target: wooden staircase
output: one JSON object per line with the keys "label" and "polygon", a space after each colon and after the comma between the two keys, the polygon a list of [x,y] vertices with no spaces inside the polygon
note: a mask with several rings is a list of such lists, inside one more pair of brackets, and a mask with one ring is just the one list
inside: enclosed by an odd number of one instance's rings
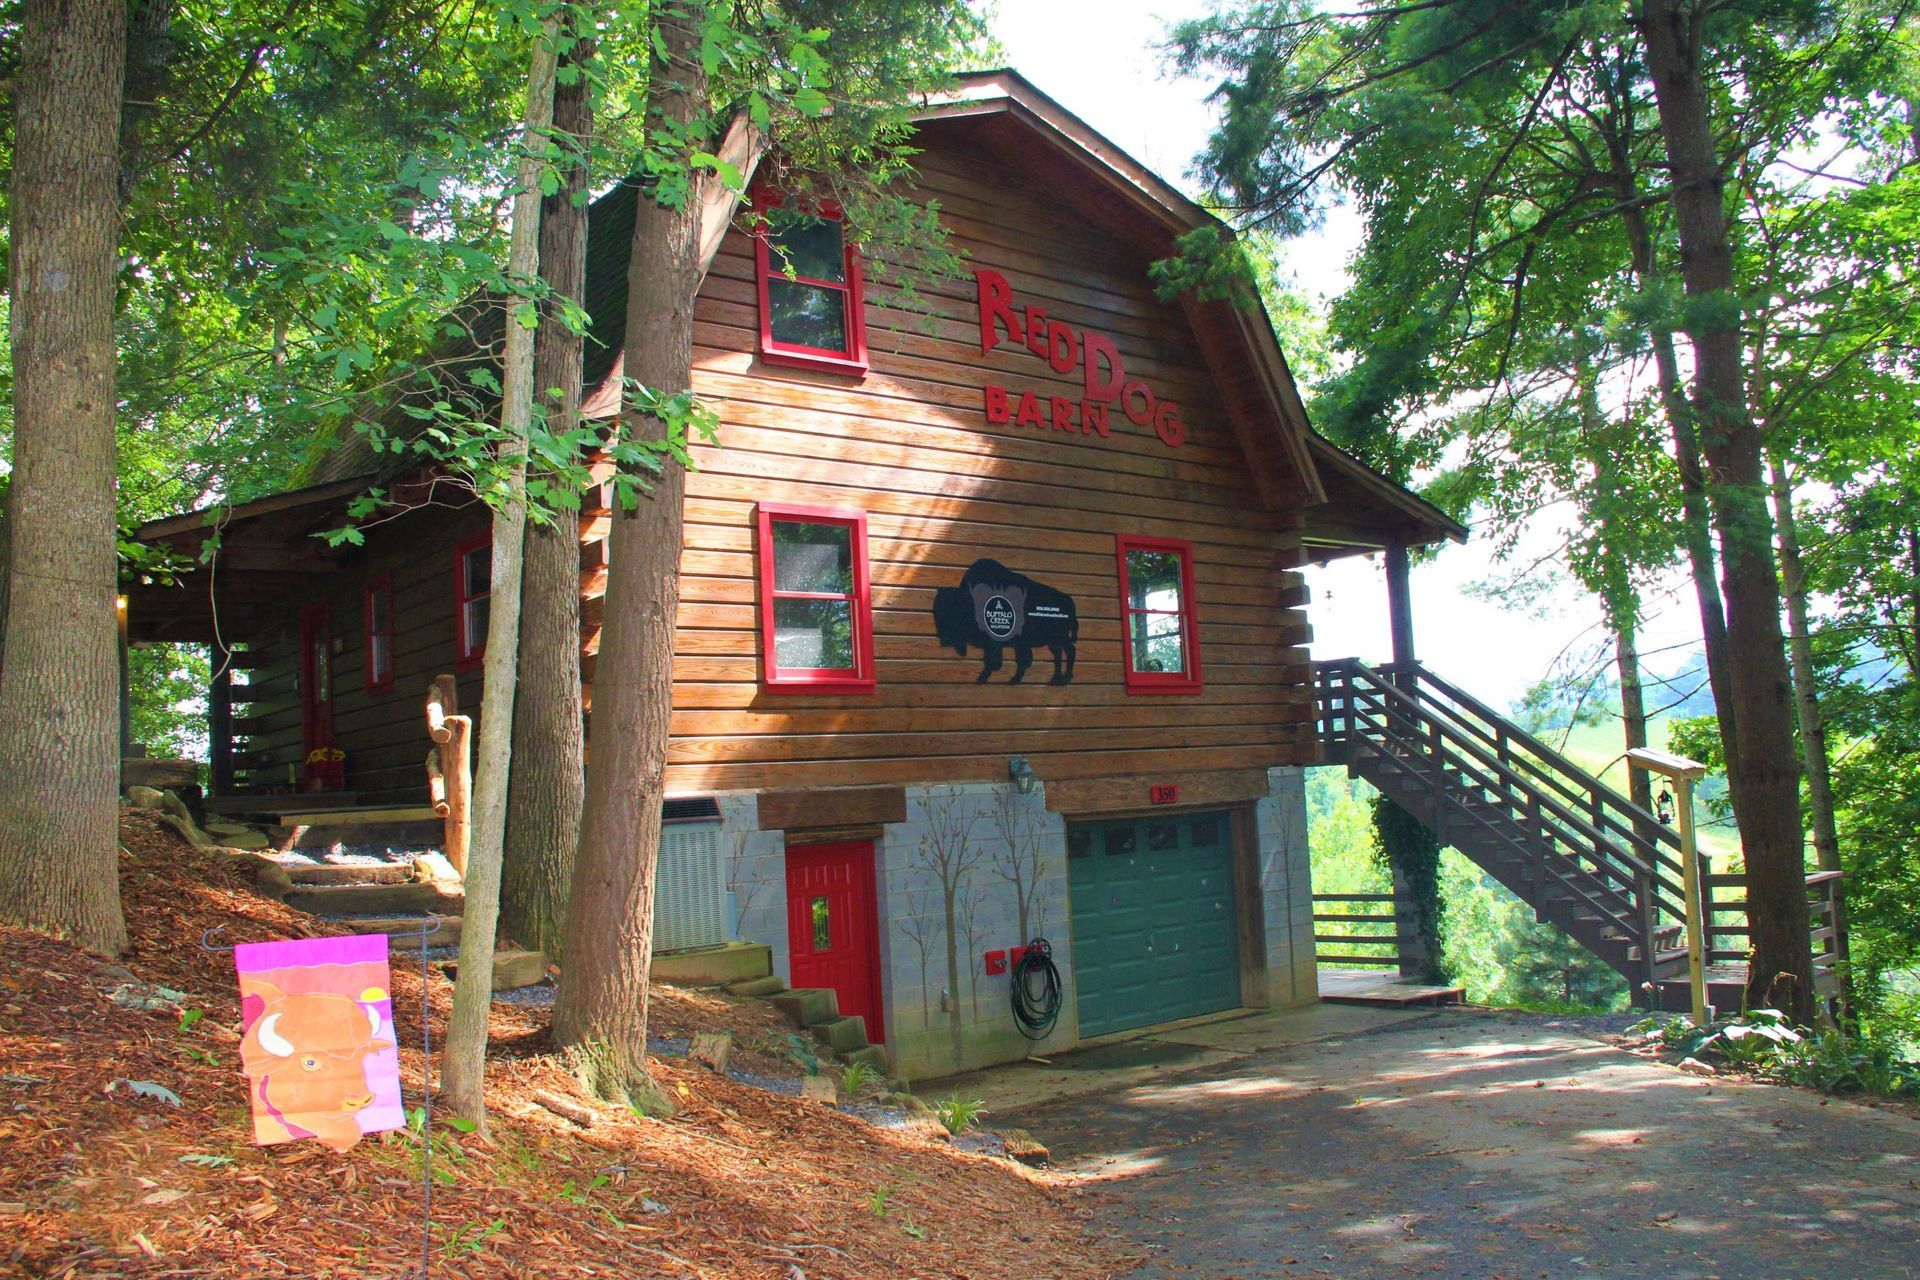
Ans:
{"label": "wooden staircase", "polygon": [[[1540,922],[1551,923],[1626,979],[1636,1004],[1683,1009],[1686,1000],[1685,897],[1678,836],[1649,813],[1490,708],[1416,664],[1375,668],[1347,659],[1315,663],[1315,682],[1323,760],[1369,782],[1534,909]],[[1816,982],[1824,994],[1835,990],[1834,876],[1809,878],[1814,901]],[[1741,877],[1709,875],[1702,858],[1702,874],[1713,891],[1708,934],[1711,942],[1746,932]],[[1745,952],[1714,948],[1708,952],[1713,1003],[1738,1008],[1746,985]]]}

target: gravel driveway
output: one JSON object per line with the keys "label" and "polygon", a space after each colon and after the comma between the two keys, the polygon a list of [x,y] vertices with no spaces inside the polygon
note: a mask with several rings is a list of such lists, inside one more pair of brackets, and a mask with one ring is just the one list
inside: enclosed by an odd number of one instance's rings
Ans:
{"label": "gravel driveway", "polygon": [[1692,1078],[1537,1016],[1454,1012],[1162,1075],[1145,1083],[1031,1106],[995,1119],[1025,1126],[1052,1149],[1055,1161],[1084,1177],[1098,1214],[1115,1236],[1137,1242],[1143,1277],[1326,1277],[1366,1280],[1432,1275],[1510,1280],[1569,1277],[1872,1280],[1920,1277],[1920,1120],[1799,1091]]}

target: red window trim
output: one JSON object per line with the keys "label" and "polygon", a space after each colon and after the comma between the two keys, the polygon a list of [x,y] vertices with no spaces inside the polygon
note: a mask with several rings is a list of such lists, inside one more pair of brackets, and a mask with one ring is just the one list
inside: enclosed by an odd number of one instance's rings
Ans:
{"label": "red window trim", "polygon": [[[867,514],[863,510],[760,503],[756,513],[763,684],[771,692],[812,693],[872,693],[876,687],[870,577],[867,546]],[[850,597],[852,603],[854,666],[851,672],[835,669],[780,669],[775,665],[773,521],[847,525],[852,531],[853,592]],[[840,593],[780,593],[784,596],[807,598],[841,598]]]}
{"label": "red window trim", "polygon": [[[1122,653],[1126,688],[1130,694],[1183,694],[1200,692],[1203,682],[1193,578],[1192,544],[1184,540],[1117,534],[1116,539],[1116,557],[1119,587]],[[1135,611],[1129,605],[1128,553],[1135,550],[1172,551],[1180,555],[1182,639],[1186,671],[1177,673],[1135,671],[1132,664],[1131,616]]]}
{"label": "red window trim", "polygon": [[[370,693],[388,693],[394,688],[394,669],[395,663],[393,597],[390,573],[382,572],[368,579],[365,584],[363,596],[363,621],[364,641],[363,660],[365,671],[366,691]],[[376,679],[374,672],[374,623],[373,602],[376,594],[383,591],[386,595],[386,609],[387,669],[384,678]]]}
{"label": "red window trim", "polygon": [[466,589],[464,562],[469,553],[481,547],[491,545],[491,529],[485,529],[462,538],[455,543],[453,561],[455,612],[456,670],[475,670],[484,662],[485,646],[484,638],[477,647],[471,647],[466,628],[466,605],[475,600],[491,596],[491,591],[469,594]]}
{"label": "red window trim", "polygon": [[[848,349],[839,351],[776,341],[772,334],[768,284],[775,273],[786,279],[769,248],[766,225],[759,226],[754,233],[756,289],[759,312],[759,354],[763,363],[861,376],[869,370],[864,320],[864,289],[860,253],[845,237],[843,212],[832,202],[823,202],[817,212],[822,218],[843,223],[844,281],[836,282],[795,275],[792,282],[839,291],[844,296]],[[762,207],[776,207],[782,199],[779,193],[764,188],[755,195],[755,203]]]}

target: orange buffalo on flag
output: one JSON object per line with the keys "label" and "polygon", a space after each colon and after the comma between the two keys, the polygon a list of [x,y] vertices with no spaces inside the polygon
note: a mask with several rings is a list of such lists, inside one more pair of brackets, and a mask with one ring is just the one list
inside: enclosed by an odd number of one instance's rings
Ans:
{"label": "orange buffalo on flag", "polygon": [[389,940],[382,934],[240,945],[235,951],[243,1011],[242,1065],[249,1082],[256,1143],[274,1144],[312,1137],[337,1151],[345,1151],[366,1135],[404,1126],[387,954]]}

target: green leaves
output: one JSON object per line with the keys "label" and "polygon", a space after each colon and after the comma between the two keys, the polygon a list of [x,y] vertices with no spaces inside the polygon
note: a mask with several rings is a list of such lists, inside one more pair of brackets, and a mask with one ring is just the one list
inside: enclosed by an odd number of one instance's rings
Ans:
{"label": "green leaves", "polygon": [[695,151],[689,158],[689,166],[694,169],[712,171],[729,190],[738,192],[744,190],[745,182],[744,176],[738,167],[709,152]]}

